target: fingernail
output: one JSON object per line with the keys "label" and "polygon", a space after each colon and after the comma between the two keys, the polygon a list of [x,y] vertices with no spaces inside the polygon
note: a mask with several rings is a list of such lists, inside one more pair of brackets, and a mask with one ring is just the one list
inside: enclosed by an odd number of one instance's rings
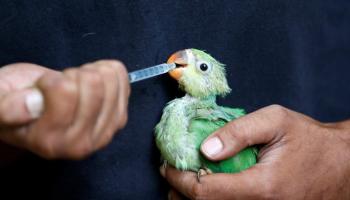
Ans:
{"label": "fingernail", "polygon": [[210,157],[212,157],[216,155],[217,154],[222,151],[223,147],[223,143],[221,141],[218,137],[213,137],[206,141],[202,146],[203,153]]}
{"label": "fingernail", "polygon": [[43,110],[43,97],[41,92],[37,89],[33,89],[26,97],[25,101],[26,107],[30,114],[33,119],[40,117],[41,114]]}
{"label": "fingernail", "polygon": [[160,173],[162,177],[165,177],[165,168],[162,164],[162,166],[160,166],[159,171],[160,169]]}

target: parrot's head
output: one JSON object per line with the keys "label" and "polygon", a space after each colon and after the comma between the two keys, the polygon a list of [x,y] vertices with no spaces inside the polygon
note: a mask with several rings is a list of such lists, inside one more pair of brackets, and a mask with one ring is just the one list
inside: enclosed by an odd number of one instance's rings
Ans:
{"label": "parrot's head", "polygon": [[171,55],[166,63],[175,63],[177,67],[169,72],[170,76],[177,80],[181,88],[187,93],[192,96],[199,98],[206,98],[206,97],[219,95],[223,96],[230,92],[230,89],[227,82],[225,70],[225,66],[216,60],[211,56],[203,51],[195,49],[186,49],[177,52]]}

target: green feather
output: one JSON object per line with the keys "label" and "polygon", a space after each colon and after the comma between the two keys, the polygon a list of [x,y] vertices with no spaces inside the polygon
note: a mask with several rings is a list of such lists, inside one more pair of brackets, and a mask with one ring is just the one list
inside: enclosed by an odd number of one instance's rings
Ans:
{"label": "green feather", "polygon": [[[249,147],[236,154],[235,156],[219,162],[214,162],[207,160],[204,156],[200,155],[200,159],[202,163],[202,167],[210,169],[213,173],[232,173],[239,172],[248,168],[252,166],[256,163],[257,149],[254,147]],[[189,128],[190,133],[197,136],[196,142],[196,148],[199,150],[201,144],[210,134],[226,124],[228,122],[224,119],[220,118],[216,120],[212,120],[203,118],[192,119]],[[231,118],[234,119],[243,115],[244,111],[241,109],[236,109],[224,108],[224,110],[229,111],[229,114],[232,114],[238,117]],[[209,118],[213,118],[212,116]]]}
{"label": "green feather", "polygon": [[[187,66],[183,70],[182,76],[179,80],[180,87],[187,93],[184,97],[176,99],[168,103],[163,112],[162,118],[155,128],[156,140],[157,146],[161,152],[163,158],[171,165],[181,170],[186,170],[197,171],[201,168],[207,168],[216,173],[220,172],[229,173],[239,172],[252,166],[257,162],[257,149],[254,147],[249,147],[243,150],[233,157],[227,159],[219,162],[213,162],[206,159],[202,156],[199,149],[202,142],[212,133],[227,123],[244,115],[244,110],[218,106],[216,103],[216,96],[220,95],[223,96],[231,91],[227,83],[225,69],[224,65],[217,61],[207,53],[196,49],[186,49],[178,55],[186,55]],[[203,71],[200,67],[203,63],[207,65],[207,70]]]}

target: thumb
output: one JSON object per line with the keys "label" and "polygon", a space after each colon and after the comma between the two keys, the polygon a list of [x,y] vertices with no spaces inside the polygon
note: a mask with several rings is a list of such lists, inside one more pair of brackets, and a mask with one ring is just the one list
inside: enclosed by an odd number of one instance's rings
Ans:
{"label": "thumb", "polygon": [[203,142],[201,147],[201,151],[209,160],[221,160],[233,156],[246,147],[258,144],[265,144],[275,140],[276,138],[280,138],[284,132],[285,127],[288,123],[288,119],[291,112],[287,109],[278,105],[273,105],[264,108],[230,122],[220,129],[216,131]]}
{"label": "thumb", "polygon": [[39,117],[42,111],[43,97],[41,93],[38,89],[32,88],[24,89],[8,93],[0,97],[0,124],[9,125],[16,125],[26,123],[31,121]]}

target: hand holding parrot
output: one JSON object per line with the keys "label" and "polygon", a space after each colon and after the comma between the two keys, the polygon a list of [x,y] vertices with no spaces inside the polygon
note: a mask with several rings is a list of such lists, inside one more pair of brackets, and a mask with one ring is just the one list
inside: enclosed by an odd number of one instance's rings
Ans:
{"label": "hand holding parrot", "polygon": [[[277,105],[273,105],[261,109],[231,122],[215,132],[204,141],[201,147],[202,152],[209,160],[216,161],[228,158],[250,145],[259,144],[263,145],[259,153],[259,160],[257,164],[242,172],[233,174],[214,174],[201,177],[201,183],[197,181],[196,174],[192,172],[182,172],[170,167],[160,169],[162,174],[174,189],[169,192],[170,199],[180,199],[183,194],[190,199],[219,199],[223,200],[240,199],[350,199],[349,187],[350,167],[350,120],[338,123],[321,123],[306,116]],[[212,153],[208,153],[212,147],[210,144],[213,139],[222,143],[222,148]]]}

